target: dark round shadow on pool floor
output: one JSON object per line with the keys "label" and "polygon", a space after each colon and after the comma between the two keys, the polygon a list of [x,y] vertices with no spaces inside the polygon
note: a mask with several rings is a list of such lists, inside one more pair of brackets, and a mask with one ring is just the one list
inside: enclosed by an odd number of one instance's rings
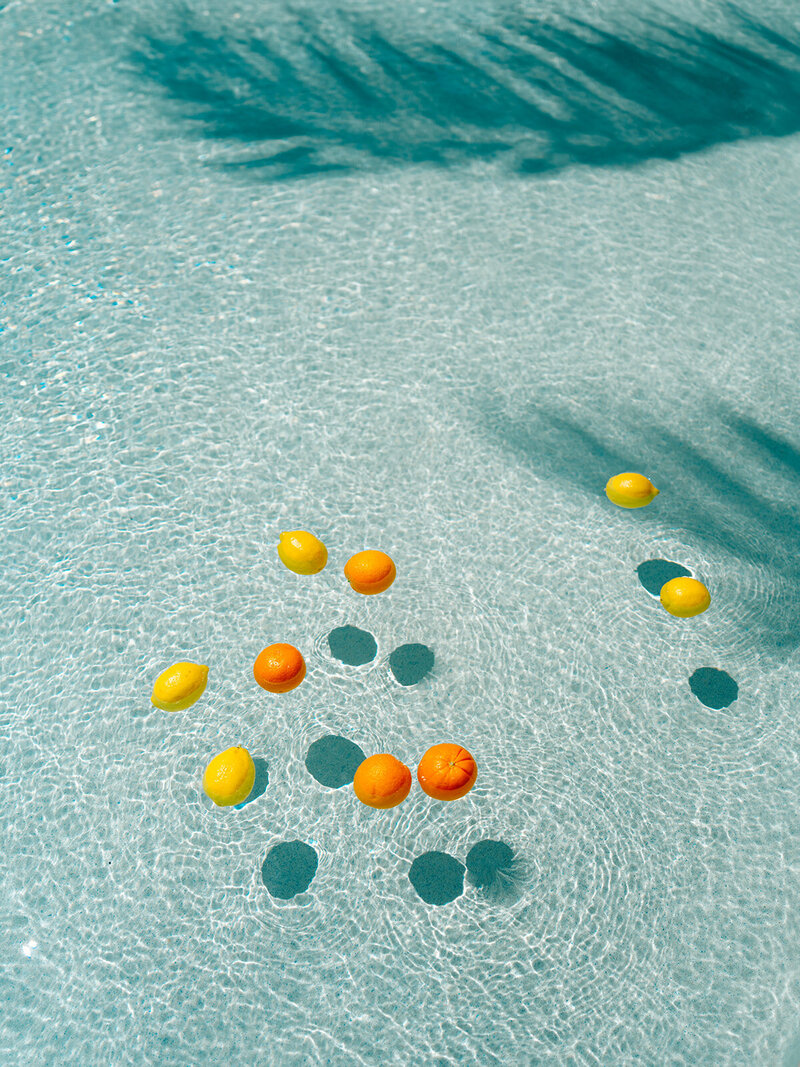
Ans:
{"label": "dark round shadow on pool floor", "polygon": [[240,804],[236,806],[237,810],[242,808],[250,804],[264,794],[269,782],[268,765],[266,759],[259,757],[253,757],[253,762],[255,766],[255,777],[253,789],[246,799]]}
{"label": "dark round shadow on pool floor", "polygon": [[661,590],[665,584],[675,578],[691,576],[691,572],[683,566],[671,561],[662,559],[654,559],[641,563],[637,568],[637,574],[640,582],[649,594],[655,597],[659,597]]}
{"label": "dark round shadow on pool floor", "polygon": [[323,785],[330,788],[338,788],[352,782],[356,770],[366,757],[362,749],[355,743],[343,737],[334,735],[326,735],[311,744],[306,755],[305,765],[310,774]]}
{"label": "dark round shadow on pool floor", "polygon": [[485,840],[479,842],[471,848],[466,858],[466,867],[470,883],[478,888],[486,890],[492,889],[513,879],[514,869],[514,853],[510,846],[501,841]]}
{"label": "dark round shadow on pool floor", "polygon": [[272,896],[281,899],[289,899],[307,890],[313,879],[318,866],[318,859],[316,851],[306,843],[297,841],[276,844],[268,853],[262,866],[262,881]]}
{"label": "dark round shadow on pool floor", "polygon": [[427,645],[410,643],[398,647],[391,654],[389,658],[389,666],[396,679],[401,685],[410,686],[419,682],[432,670],[434,663],[434,653]]}
{"label": "dark round shadow on pool floor", "polygon": [[715,668],[703,667],[696,670],[689,679],[689,684],[693,693],[702,704],[714,710],[721,710],[731,705],[738,697],[739,690],[736,681],[726,672]]}
{"label": "dark round shadow on pool floor", "polygon": [[417,893],[425,903],[443,905],[451,902],[464,893],[464,865],[449,854],[433,851],[419,856],[413,861],[409,873],[410,880]]}
{"label": "dark round shadow on pool floor", "polygon": [[336,628],[328,634],[328,644],[333,657],[348,665],[357,666],[371,662],[377,654],[377,643],[372,634],[350,625]]}

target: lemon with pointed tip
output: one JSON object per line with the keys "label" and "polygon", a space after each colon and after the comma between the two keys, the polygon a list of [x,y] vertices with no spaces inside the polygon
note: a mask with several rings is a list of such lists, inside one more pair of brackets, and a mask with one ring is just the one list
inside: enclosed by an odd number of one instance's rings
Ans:
{"label": "lemon with pointed tip", "polygon": [[646,506],[659,494],[659,490],[653,485],[647,477],[638,473],[628,472],[611,477],[606,486],[606,494],[610,501],[618,506],[631,509]]}
{"label": "lemon with pointed tip", "polygon": [[706,586],[695,578],[683,576],[675,578],[665,584],[660,591],[660,602],[667,612],[674,616],[684,618],[692,617],[703,613],[710,605],[710,594]]}
{"label": "lemon with pointed tip", "polygon": [[286,567],[295,573],[306,575],[313,575],[323,570],[327,562],[328,554],[325,545],[315,536],[308,531],[296,530],[281,533],[277,549],[279,557]]}
{"label": "lemon with pointed tip", "polygon": [[218,806],[232,806],[242,803],[252,791],[255,780],[255,767],[253,759],[247,749],[237,746],[219,753],[207,764],[203,775],[202,784],[205,794]]}
{"label": "lemon with pointed tip", "polygon": [[172,712],[183,710],[195,703],[202,695],[206,687],[209,670],[208,666],[189,662],[178,662],[163,671],[154,684],[151,699],[152,703],[161,710]]}

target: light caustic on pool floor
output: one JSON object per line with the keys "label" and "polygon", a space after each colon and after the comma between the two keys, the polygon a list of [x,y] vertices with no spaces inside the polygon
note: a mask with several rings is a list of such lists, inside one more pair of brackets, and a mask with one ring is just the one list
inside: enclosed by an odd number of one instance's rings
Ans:
{"label": "light caustic on pool floor", "polygon": [[[344,736],[326,735],[310,744],[304,763],[310,775],[324,787],[338,789],[353,783],[355,795],[368,807],[383,809],[402,803],[412,788],[410,769],[388,754],[366,755],[359,745]],[[238,745],[216,755],[206,767],[202,783],[204,792],[216,807],[244,808],[264,793],[269,781],[267,762]],[[449,743],[432,746],[421,759],[416,775],[422,791],[438,801],[454,801],[469,793],[479,773],[474,759],[463,747]],[[260,870],[263,884],[274,898],[287,900],[307,891],[318,869],[318,856],[312,844],[297,840],[280,842],[270,848]],[[429,903],[447,903],[463,892],[463,872],[471,867],[444,853],[426,853],[413,862],[408,877],[421,898]],[[269,694],[287,694],[298,688],[306,678],[306,662],[300,650],[283,642],[264,647],[253,666],[254,681]],[[202,697],[208,678],[208,667],[183,662],[165,670],[154,685],[152,700],[163,710],[185,710]],[[396,566],[387,554],[369,549],[350,558],[344,572],[354,592],[369,596],[386,591],[396,579]],[[281,534],[278,556],[289,570],[302,575],[318,574],[327,564],[328,554],[323,542],[304,530]],[[350,625],[333,628],[326,636],[331,655],[346,666],[362,666],[375,660],[378,648],[374,635]],[[432,672],[435,660],[433,649],[422,643],[399,644],[389,656],[388,666],[398,685],[414,687]],[[512,868],[513,850],[503,842],[486,842],[477,864],[474,885],[486,889],[497,883],[497,875]]]}
{"label": "light caustic on pool floor", "polygon": [[[408,768],[389,754],[366,755],[359,745],[344,736],[325,735],[310,744],[304,763],[309,774],[324,787],[338,789],[352,782],[357,798],[370,807],[386,810],[403,802],[410,792],[413,778]],[[487,889],[504,880],[513,881],[515,866],[514,850],[503,841],[484,840],[471,847],[465,862],[439,850],[422,854],[411,863],[409,878],[420,899],[438,906],[453,901],[463,892],[465,870],[476,887]],[[203,789],[216,806],[242,808],[264,794],[269,780],[265,761],[236,746],[212,758],[203,776]],[[686,567],[668,560],[654,559],[642,563],[636,570],[641,584],[673,617],[688,618],[704,613],[712,602],[708,590]],[[467,794],[478,776],[477,764],[464,747],[450,743],[433,746],[421,759],[416,776],[423,791],[436,800],[453,801]],[[271,847],[262,865],[262,882],[274,898],[290,899],[308,890],[318,870],[317,852],[307,841],[283,841]],[[256,659],[252,675],[261,688],[273,694],[289,693],[303,683],[307,672],[304,657],[294,646],[278,643],[266,647]],[[170,712],[187,709],[201,697],[207,685],[208,667],[183,661],[162,672],[153,688],[152,701],[157,707]],[[396,567],[391,557],[377,550],[364,550],[349,559],[344,573],[352,589],[364,596],[385,592],[396,581]],[[288,569],[300,575],[318,574],[328,563],[327,547],[311,533],[299,530],[281,534],[277,555]],[[344,665],[358,667],[373,662],[379,649],[373,634],[352,625],[336,627],[326,635],[330,654]],[[717,710],[730,706],[738,697],[738,685],[726,672],[712,667],[699,667],[689,678],[690,689],[704,706]],[[389,667],[396,681],[407,688],[429,676],[435,664],[434,651],[425,644],[413,643],[397,646],[389,657]],[[643,475],[627,473],[610,478],[605,493],[614,505],[633,510],[652,504],[660,491]]]}

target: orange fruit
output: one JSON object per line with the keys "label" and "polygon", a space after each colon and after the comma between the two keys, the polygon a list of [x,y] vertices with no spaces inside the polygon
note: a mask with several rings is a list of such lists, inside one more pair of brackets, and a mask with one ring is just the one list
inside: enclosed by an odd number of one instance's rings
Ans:
{"label": "orange fruit", "polygon": [[477,765],[471,754],[461,746],[453,743],[443,743],[432,747],[426,752],[420,761],[417,772],[418,781],[424,792],[435,799],[449,801],[459,799],[468,793],[475,783],[477,776]]}
{"label": "orange fruit", "polygon": [[260,652],[254,664],[253,671],[256,682],[265,690],[275,693],[287,692],[295,688],[304,680],[306,667],[302,654],[293,646],[285,643],[277,643],[269,646]]}
{"label": "orange fruit", "polygon": [[396,575],[395,564],[387,554],[378,550],[364,550],[351,557],[346,564],[344,570],[345,575],[352,588],[357,592],[366,595],[376,594],[385,591],[394,582]]}
{"label": "orange fruit", "polygon": [[386,809],[396,806],[406,798],[411,788],[412,780],[410,769],[390,754],[376,754],[365,759],[356,770],[353,782],[354,790],[359,800],[366,805],[378,809]]}

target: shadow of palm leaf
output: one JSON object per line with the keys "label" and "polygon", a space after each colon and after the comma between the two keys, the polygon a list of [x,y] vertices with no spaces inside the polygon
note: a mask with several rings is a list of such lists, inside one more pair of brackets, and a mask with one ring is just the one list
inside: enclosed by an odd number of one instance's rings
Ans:
{"label": "shadow of palm leaf", "polygon": [[217,28],[205,28],[188,12],[170,37],[145,36],[133,56],[136,70],[162,87],[206,137],[250,147],[246,156],[225,160],[225,166],[254,169],[273,179],[295,178],[326,171],[424,162],[442,167],[483,157],[502,157],[517,173],[533,173],[573,164],[628,165],[659,157],[668,158],[745,137],[788,135],[800,130],[800,44],[793,29],[784,34],[726,7],[730,33],[723,36],[678,20],[663,26],[644,19],[617,31],[576,19],[508,17],[500,27],[481,31],[465,25],[457,40],[394,39],[360,16],[329,16],[324,20],[297,13],[292,27],[237,37]]}
{"label": "shadow of palm leaf", "polygon": [[[800,580],[800,447],[748,417],[720,408],[721,443],[716,450],[703,451],[666,428],[650,424],[628,425],[625,449],[614,447],[595,432],[558,413],[530,407],[522,416],[509,416],[497,406],[485,401],[479,410],[479,423],[484,432],[525,462],[596,497],[612,474],[624,470],[644,470],[660,487],[680,487],[680,493],[670,494],[668,525],[707,547],[728,553],[774,578],[793,583]],[[755,619],[743,612],[743,622],[757,630],[759,643],[774,650],[792,650],[800,645],[800,597],[779,598],[758,606]],[[664,525],[664,507],[637,512],[640,522]],[[774,485],[776,479],[786,487],[779,500],[761,485]],[[729,451],[727,434],[734,434],[737,448]]]}

